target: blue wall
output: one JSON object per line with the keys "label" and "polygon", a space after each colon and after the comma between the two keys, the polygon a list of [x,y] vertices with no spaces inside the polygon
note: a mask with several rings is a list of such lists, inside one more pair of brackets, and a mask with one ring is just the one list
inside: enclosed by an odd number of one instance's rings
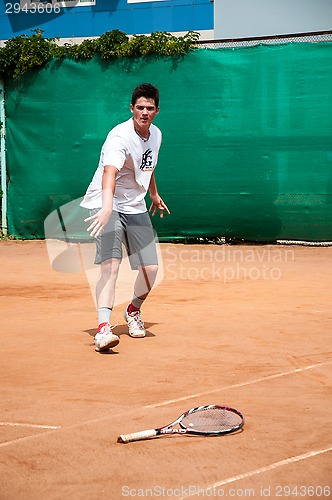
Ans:
{"label": "blue wall", "polygon": [[20,0],[0,0],[0,39],[5,40],[24,33],[31,34],[31,30],[38,28],[44,30],[44,37],[59,37],[64,38],[98,36],[115,28],[128,34],[145,34],[158,31],[165,31],[169,32],[209,30],[213,29],[213,3],[209,0],[176,0],[135,3],[128,4],[126,0],[96,0],[96,5],[81,7],[61,8],[59,13],[33,13],[22,11],[14,14],[14,4],[18,5]]}

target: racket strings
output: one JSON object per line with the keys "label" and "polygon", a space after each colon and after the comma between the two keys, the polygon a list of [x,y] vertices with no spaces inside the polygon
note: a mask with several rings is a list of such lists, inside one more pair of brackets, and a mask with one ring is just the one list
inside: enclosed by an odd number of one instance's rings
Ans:
{"label": "racket strings", "polygon": [[236,428],[241,425],[243,421],[240,415],[230,410],[214,408],[212,409],[201,410],[187,415],[182,419],[181,424],[189,430],[206,433],[219,432],[234,428]]}

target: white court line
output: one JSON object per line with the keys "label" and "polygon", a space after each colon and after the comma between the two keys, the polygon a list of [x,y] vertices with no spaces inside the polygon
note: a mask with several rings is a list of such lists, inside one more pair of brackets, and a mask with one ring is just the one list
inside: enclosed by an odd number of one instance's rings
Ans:
{"label": "white court line", "polygon": [[223,390],[227,390],[246,386],[261,382],[278,378],[293,374],[299,373],[318,367],[326,365],[332,363],[332,361],[328,361],[326,362],[320,363],[297,369],[264,377],[247,382],[235,384],[212,390],[185,396],[175,399],[166,401],[152,405],[144,406],[147,408],[155,408],[168,405],[174,403],[191,399],[219,392]]}
{"label": "white court line", "polygon": [[[28,441],[32,439],[39,438],[40,436],[44,436],[52,433],[56,430],[58,430],[62,428],[63,427],[55,426],[46,426],[34,425],[33,427],[36,428],[41,428],[46,429],[46,432],[39,433],[18,438],[0,443],[0,448],[2,448],[10,445],[14,443],[16,444],[16,443],[24,441]],[[7,425],[12,425],[16,426],[18,424],[14,424],[4,423]],[[28,427],[32,428],[31,424]]]}
{"label": "white court line", "polygon": [[50,429],[59,429],[62,427],[58,426],[53,426],[37,424],[18,423],[12,422],[0,422],[0,426],[22,427],[31,428]]}
{"label": "white court line", "polygon": [[[228,478],[224,480],[214,483],[201,490],[199,496],[204,492],[210,491],[214,489],[237,481],[260,474],[280,467],[298,462],[327,452],[332,451],[332,446],[320,450],[316,450],[303,454],[296,456],[277,462],[271,464],[267,466],[262,467],[252,471]],[[179,500],[183,500],[186,498],[191,497],[198,496],[198,493],[193,493],[180,498]]]}
{"label": "white court line", "polygon": [[46,432],[40,433],[32,435],[26,436],[19,438],[17,438],[13,440],[7,441],[0,443],[0,448],[2,448],[10,445],[14,443],[16,444],[16,443],[24,441],[28,441],[36,438],[37,437],[44,436],[54,432],[54,430],[49,430]]}

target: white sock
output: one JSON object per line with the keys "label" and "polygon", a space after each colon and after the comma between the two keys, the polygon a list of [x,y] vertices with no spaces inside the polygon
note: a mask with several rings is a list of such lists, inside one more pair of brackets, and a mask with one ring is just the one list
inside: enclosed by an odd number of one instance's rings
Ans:
{"label": "white sock", "polygon": [[110,322],[110,320],[112,312],[112,308],[106,307],[102,307],[98,309],[98,325],[99,325],[106,322]]}
{"label": "white sock", "polygon": [[134,294],[131,303],[133,306],[139,309],[141,308],[142,304],[143,304],[146,297],[144,299],[140,298],[135,295]]}

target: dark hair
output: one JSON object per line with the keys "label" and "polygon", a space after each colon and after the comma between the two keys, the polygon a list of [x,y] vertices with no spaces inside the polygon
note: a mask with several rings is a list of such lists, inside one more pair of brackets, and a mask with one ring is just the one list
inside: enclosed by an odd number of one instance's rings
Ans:
{"label": "dark hair", "polygon": [[159,92],[157,88],[151,84],[149,83],[143,83],[141,84],[135,88],[132,94],[132,105],[134,106],[139,98],[142,97],[154,99],[156,108],[158,108],[159,104]]}

